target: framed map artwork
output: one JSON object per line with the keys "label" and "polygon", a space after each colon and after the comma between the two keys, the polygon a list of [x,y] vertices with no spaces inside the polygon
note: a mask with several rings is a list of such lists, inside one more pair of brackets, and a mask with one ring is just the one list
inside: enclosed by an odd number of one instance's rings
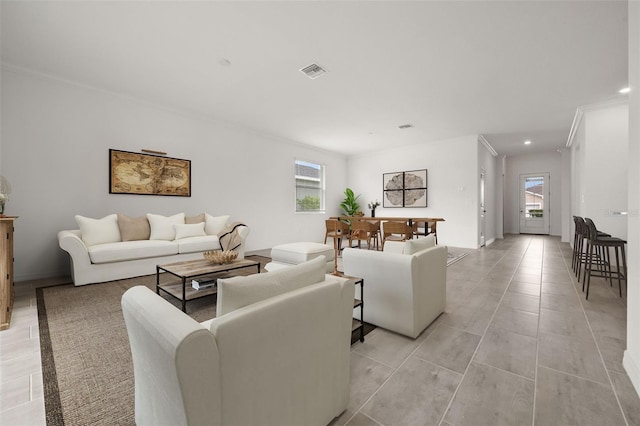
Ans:
{"label": "framed map artwork", "polygon": [[387,208],[392,207],[427,207],[427,169],[419,170],[401,172],[383,173],[383,207]]}
{"label": "framed map artwork", "polygon": [[191,197],[191,161],[154,155],[138,153],[109,149],[109,193],[119,194],[158,195]]}

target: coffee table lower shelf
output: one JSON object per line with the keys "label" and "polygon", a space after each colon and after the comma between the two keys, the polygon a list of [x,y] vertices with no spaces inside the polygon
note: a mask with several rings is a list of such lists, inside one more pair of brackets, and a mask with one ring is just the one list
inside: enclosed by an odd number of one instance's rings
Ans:
{"label": "coffee table lower shelf", "polygon": [[[245,268],[256,267],[259,274],[261,267],[260,262],[245,259],[237,260],[228,264],[219,265],[213,264],[206,260],[201,260],[178,262],[170,264],[156,266],[156,293],[159,295],[161,291],[181,301],[182,307],[182,311],[186,313],[186,302],[217,293],[217,285],[213,287],[199,290],[194,289],[191,284],[191,280],[199,277],[216,274],[222,274],[215,279],[228,277],[222,273]],[[164,272],[168,273],[180,279],[181,281],[164,284],[160,284],[160,274]]]}

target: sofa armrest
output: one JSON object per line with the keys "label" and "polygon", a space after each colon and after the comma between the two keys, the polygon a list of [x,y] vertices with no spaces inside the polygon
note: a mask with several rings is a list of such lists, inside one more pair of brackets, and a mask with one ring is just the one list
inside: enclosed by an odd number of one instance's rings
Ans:
{"label": "sofa armrest", "polygon": [[238,227],[238,235],[240,236],[241,240],[241,244],[236,250],[238,253],[238,259],[244,259],[244,256],[246,248],[246,239],[247,237],[250,233],[250,228],[246,225]]}
{"label": "sofa armrest", "polygon": [[64,250],[68,252],[74,264],[78,266],[89,266],[91,263],[87,247],[81,238],[80,230],[63,230],[58,233],[59,246]]}

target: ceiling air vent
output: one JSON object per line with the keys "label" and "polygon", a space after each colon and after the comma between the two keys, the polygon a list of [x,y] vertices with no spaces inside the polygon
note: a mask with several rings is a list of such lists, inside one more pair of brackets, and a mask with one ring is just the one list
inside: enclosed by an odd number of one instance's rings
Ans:
{"label": "ceiling air vent", "polygon": [[317,64],[311,64],[299,70],[303,73],[312,79],[318,78],[318,77],[327,72],[327,70]]}
{"label": "ceiling air vent", "polygon": [[415,127],[411,124],[405,124],[398,126],[400,130],[401,129],[406,129]]}

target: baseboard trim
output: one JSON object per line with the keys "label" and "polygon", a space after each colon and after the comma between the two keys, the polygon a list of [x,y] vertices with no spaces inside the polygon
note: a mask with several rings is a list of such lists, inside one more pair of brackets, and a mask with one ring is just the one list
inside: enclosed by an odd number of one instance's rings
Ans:
{"label": "baseboard trim", "polygon": [[639,396],[640,394],[640,368],[635,362],[628,350],[625,350],[623,360],[623,366],[635,389]]}

